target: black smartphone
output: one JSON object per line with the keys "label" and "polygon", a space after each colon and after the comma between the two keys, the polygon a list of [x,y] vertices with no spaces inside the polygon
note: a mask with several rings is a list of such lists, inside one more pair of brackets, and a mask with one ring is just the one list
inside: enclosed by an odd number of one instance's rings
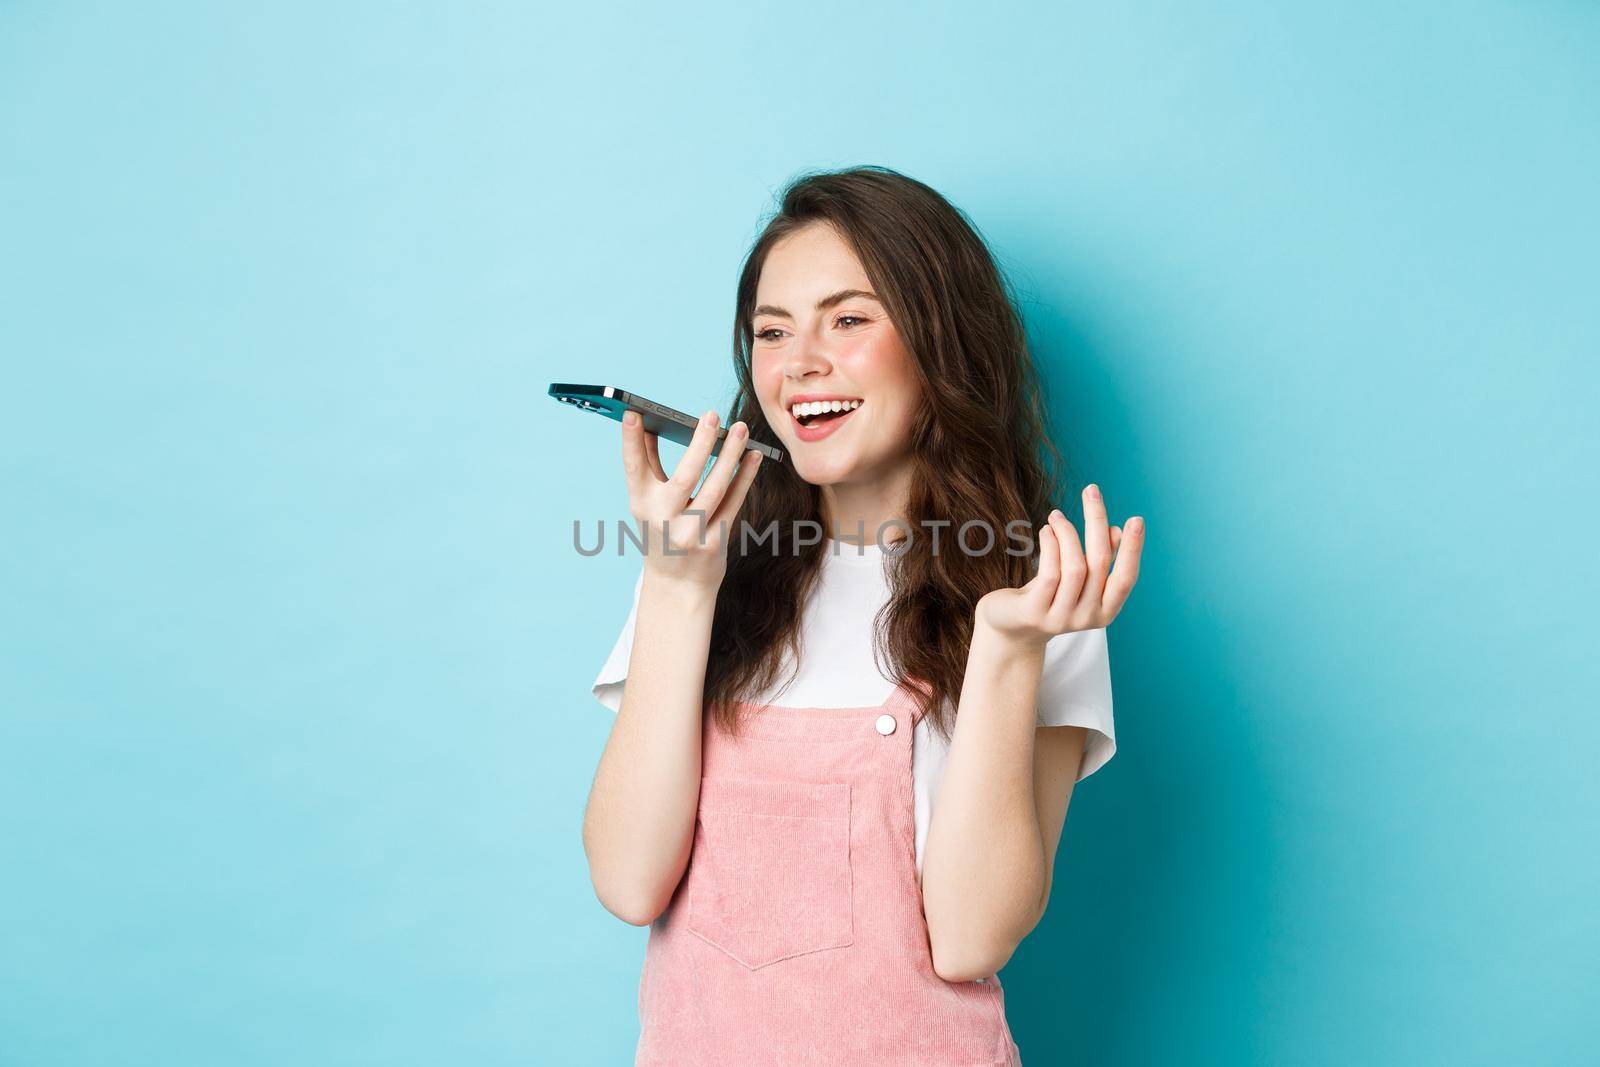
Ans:
{"label": "black smartphone", "polygon": [[[689,445],[698,424],[698,418],[613,386],[553,383],[549,387],[549,395],[576,408],[600,414],[619,422],[628,410],[639,411],[646,431],[683,445]],[[752,439],[748,440],[748,448],[762,453],[768,460],[782,462],[785,455],[782,449]],[[712,444],[711,455],[718,455],[727,435],[726,427],[719,427],[716,441]]]}

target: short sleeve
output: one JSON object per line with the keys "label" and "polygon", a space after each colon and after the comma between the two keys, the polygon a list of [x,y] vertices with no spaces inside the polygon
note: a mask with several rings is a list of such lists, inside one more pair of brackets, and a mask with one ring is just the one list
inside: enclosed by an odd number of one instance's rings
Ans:
{"label": "short sleeve", "polygon": [[644,574],[642,568],[634,586],[632,603],[622,630],[592,685],[592,692],[601,704],[616,713],[620,709],[626,674],[630,660],[639,599]]}
{"label": "short sleeve", "polygon": [[1078,775],[1080,781],[1104,765],[1116,751],[1106,628],[1057,634],[1047,642],[1038,698],[1037,726],[1079,726],[1087,729],[1084,753]]}

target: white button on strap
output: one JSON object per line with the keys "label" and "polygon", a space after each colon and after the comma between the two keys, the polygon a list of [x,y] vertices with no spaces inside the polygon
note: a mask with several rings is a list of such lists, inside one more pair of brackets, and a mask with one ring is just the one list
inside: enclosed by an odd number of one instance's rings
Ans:
{"label": "white button on strap", "polygon": [[876,721],[876,728],[879,733],[886,736],[894,732],[896,728],[897,724],[896,720],[894,716],[886,713],[880,716]]}

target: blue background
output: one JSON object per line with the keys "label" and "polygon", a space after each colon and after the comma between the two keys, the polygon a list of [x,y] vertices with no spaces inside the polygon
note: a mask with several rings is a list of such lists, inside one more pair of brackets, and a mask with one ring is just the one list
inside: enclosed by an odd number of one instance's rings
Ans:
{"label": "blue background", "polygon": [[623,620],[638,558],[577,556],[570,521],[626,514],[614,428],[545,399],[550,380],[611,380],[691,410],[725,402],[735,270],[775,192],[800,169],[880,162],[931,183],[972,215],[1017,281],[1077,482],[1100,481],[1115,516],[1147,515],[1151,537],[1141,585],[1111,635],[1120,755],[1074,796],[1048,916],[1003,972],[1015,1034],[1029,1064],[1560,1064],[1594,1056],[1600,971],[1594,530],[1600,340],[1600,11],[1584,3],[964,5],[730,4],[698,7],[60,5],[12,1],[0,8],[0,468],[4,489],[0,611],[0,1064],[610,1064],[631,1062],[644,931],[610,917],[593,898],[580,845],[582,805],[612,718],[587,691]]}

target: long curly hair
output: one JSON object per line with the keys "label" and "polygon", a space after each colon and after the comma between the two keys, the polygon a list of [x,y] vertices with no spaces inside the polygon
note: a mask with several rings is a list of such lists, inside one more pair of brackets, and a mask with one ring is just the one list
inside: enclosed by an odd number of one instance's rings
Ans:
{"label": "long curly hair", "polygon": [[[884,166],[859,166],[841,170],[805,172],[790,182],[745,259],[738,282],[733,361],[739,384],[726,421],[745,420],[755,441],[777,442],[757,397],[752,378],[753,312],[762,265],[775,244],[810,223],[831,223],[853,248],[915,365],[922,397],[913,431],[913,468],[906,520],[913,534],[903,551],[889,555],[891,596],[874,620],[874,656],[884,675],[909,685],[935,729],[950,738],[980,597],[995,588],[1025,584],[1037,568],[1036,528],[1056,503],[1064,464],[1047,433],[1048,417],[1012,286],[968,216],[927,185]],[[798,520],[822,523],[820,487],[803,481],[790,463],[765,463],[730,530],[727,571],[717,597],[703,693],[708,711],[725,730],[738,730],[738,701],[753,701],[777,681],[784,649],[798,668],[802,608],[818,581],[828,543],[795,535]],[[1002,545],[1009,523],[1026,522],[1028,553],[952,551],[955,531],[971,520],[983,520]],[[749,543],[736,533],[742,520],[759,533],[775,527],[774,538]],[[925,524],[948,520],[936,554]]]}

